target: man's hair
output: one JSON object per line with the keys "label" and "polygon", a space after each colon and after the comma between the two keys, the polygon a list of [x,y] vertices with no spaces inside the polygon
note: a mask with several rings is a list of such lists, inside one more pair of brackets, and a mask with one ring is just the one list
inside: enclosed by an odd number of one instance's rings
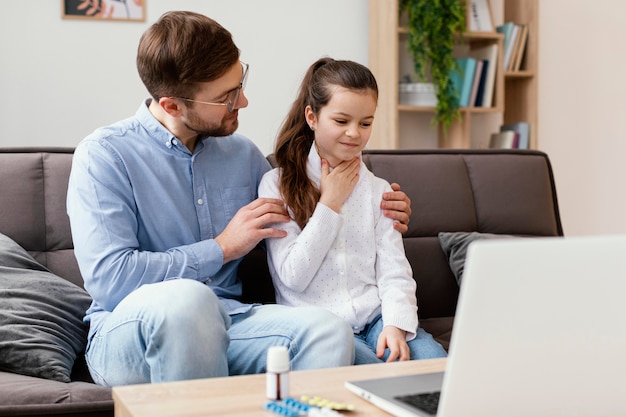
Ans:
{"label": "man's hair", "polygon": [[224,75],[239,59],[239,51],[232,39],[231,33],[211,18],[197,13],[185,11],[171,11],[162,15],[142,36],[139,43],[137,55],[137,66],[140,78],[155,101],[166,96],[192,98],[197,89],[197,83],[212,81]]}

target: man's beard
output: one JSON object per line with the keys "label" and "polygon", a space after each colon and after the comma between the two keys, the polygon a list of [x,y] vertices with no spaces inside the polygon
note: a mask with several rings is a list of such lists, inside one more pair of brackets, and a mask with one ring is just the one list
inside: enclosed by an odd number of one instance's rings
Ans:
{"label": "man's beard", "polygon": [[[228,119],[227,121],[221,120],[219,124],[214,123],[210,123],[198,117],[194,112],[190,112],[188,116],[188,120],[185,124],[186,128],[196,133],[201,137],[207,136],[220,137],[232,135],[237,129],[238,125],[238,119]],[[228,113],[229,116],[233,114]]]}

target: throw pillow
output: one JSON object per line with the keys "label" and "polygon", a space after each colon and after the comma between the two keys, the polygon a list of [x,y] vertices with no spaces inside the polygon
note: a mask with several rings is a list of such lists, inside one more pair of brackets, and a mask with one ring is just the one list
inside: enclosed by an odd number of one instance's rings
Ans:
{"label": "throw pillow", "polygon": [[440,232],[437,236],[442,249],[448,258],[449,265],[456,279],[458,285],[461,285],[462,278],[467,250],[470,244],[476,240],[512,237],[515,237],[511,235],[496,234],[473,232]]}
{"label": "throw pillow", "polygon": [[70,375],[77,355],[85,350],[88,328],[82,319],[91,301],[90,297],[83,289],[64,279],[53,274],[28,254],[29,253],[7,236],[0,234],[0,369],[15,373],[66,382],[70,382]]}

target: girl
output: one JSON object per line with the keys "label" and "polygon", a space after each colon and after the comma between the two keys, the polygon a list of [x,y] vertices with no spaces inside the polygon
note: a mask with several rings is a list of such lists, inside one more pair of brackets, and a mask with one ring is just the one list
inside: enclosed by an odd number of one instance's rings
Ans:
{"label": "girl", "polygon": [[359,158],[369,139],[378,97],[376,80],[368,68],[354,62],[322,58],[314,63],[306,73],[298,94],[279,133],[274,152],[278,167],[264,175],[259,188],[259,197],[282,198],[289,210],[292,222],[273,225],[286,231],[287,237],[267,239],[268,262],[276,290],[277,303],[295,306],[312,305],[324,307],[351,323],[355,338],[355,364],[447,356],[445,350],[427,333],[418,327],[415,280],[405,254],[401,234],[393,228],[392,221],[383,216],[380,206],[380,194],[391,189],[389,183],[373,175]]}

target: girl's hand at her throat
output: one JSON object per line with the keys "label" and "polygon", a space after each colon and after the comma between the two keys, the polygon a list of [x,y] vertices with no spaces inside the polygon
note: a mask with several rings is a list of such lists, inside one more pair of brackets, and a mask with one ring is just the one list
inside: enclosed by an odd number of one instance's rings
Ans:
{"label": "girl's hand at her throat", "polygon": [[322,172],[320,186],[320,202],[338,213],[344,203],[351,193],[357,183],[359,178],[360,160],[357,156],[351,160],[342,162],[330,171],[330,166],[327,160],[323,159],[321,163]]}

